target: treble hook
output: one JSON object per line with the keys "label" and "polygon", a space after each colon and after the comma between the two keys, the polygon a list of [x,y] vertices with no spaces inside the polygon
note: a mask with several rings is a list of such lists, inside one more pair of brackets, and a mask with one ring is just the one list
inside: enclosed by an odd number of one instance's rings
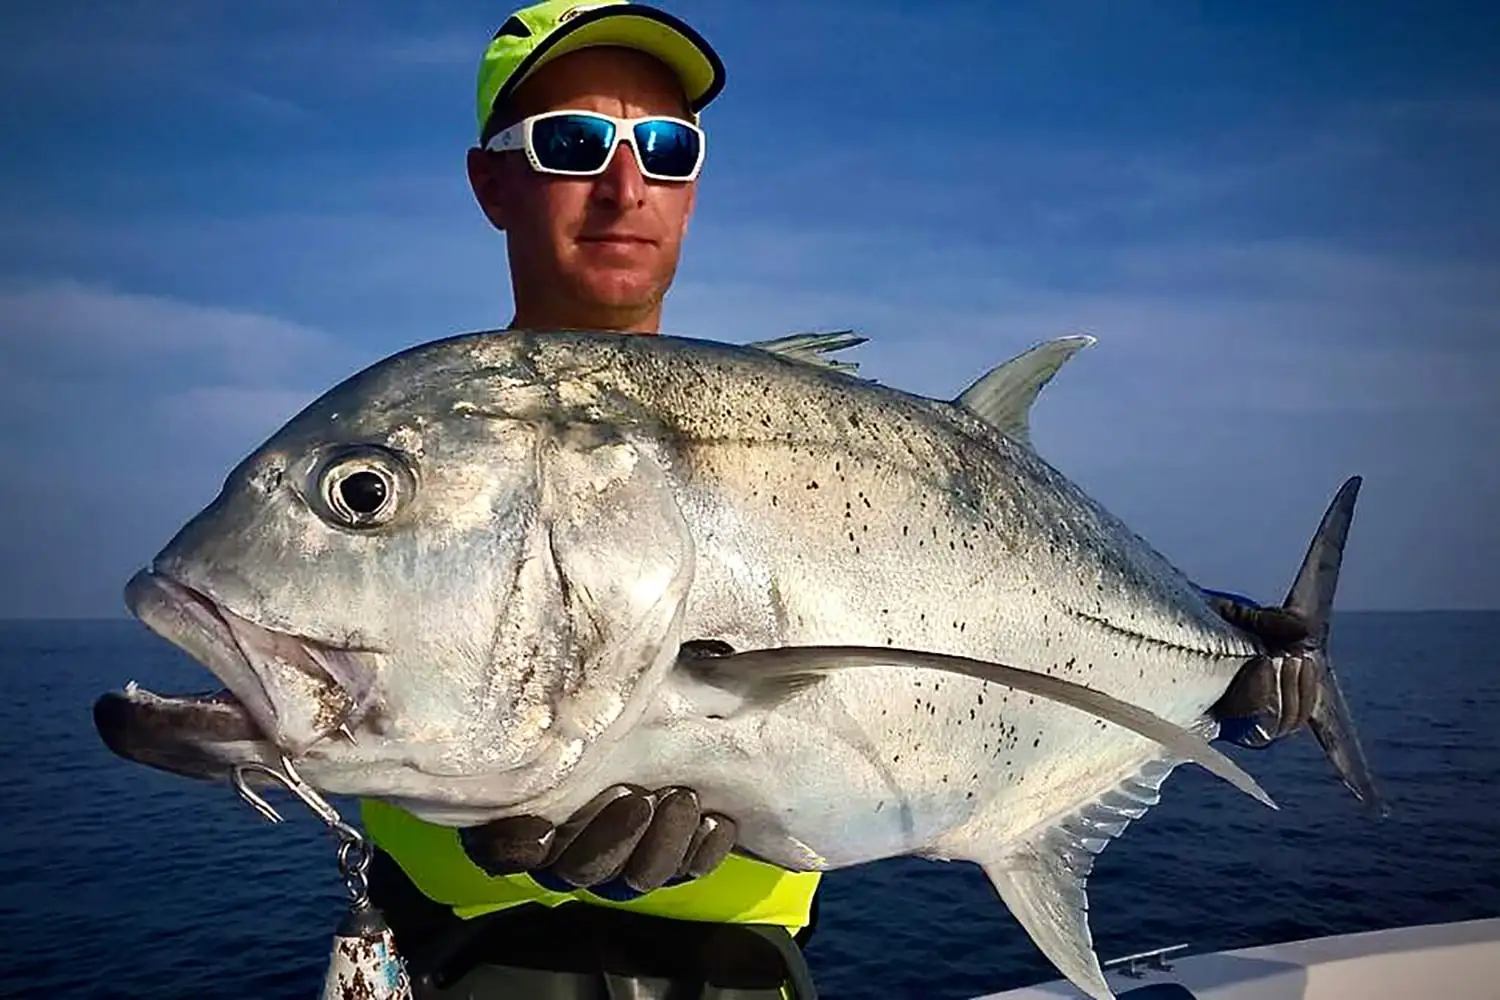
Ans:
{"label": "treble hook", "polygon": [[249,787],[245,780],[245,773],[253,771],[268,777],[298,798],[342,840],[363,846],[365,837],[343,819],[334,807],[319,795],[315,789],[303,780],[287,757],[282,755],[280,759],[281,771],[256,761],[234,765],[231,773],[234,786],[240,797],[251,805],[265,818],[274,824],[284,822],[282,815],[261,796]]}

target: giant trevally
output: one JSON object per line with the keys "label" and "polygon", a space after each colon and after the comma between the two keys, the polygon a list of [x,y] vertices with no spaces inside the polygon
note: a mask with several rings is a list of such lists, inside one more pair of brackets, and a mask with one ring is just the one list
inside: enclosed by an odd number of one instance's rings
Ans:
{"label": "giant trevally", "polygon": [[1255,781],[1211,746],[1217,704],[1246,670],[1314,730],[1347,785],[1369,802],[1376,794],[1326,654],[1328,614],[1359,480],[1349,481],[1328,510],[1287,601],[1314,626],[1304,646],[1284,657],[1226,622],[1184,574],[1035,452],[1026,415],[1038,392],[1089,336],[1047,341],[989,373],[952,401],[923,398],[863,379],[820,353],[843,342],[803,338],[750,346],[668,337],[514,331],[463,335],[411,348],[362,371],[315,400],[230,473],[221,491],[127,587],[127,603],[146,625],[209,666],[228,691],[184,699],[128,687],[96,703],[96,726],[117,754],[183,774],[221,777],[235,763],[292,760],[303,779],[326,793],[380,797],[437,823],[461,826],[527,813],[561,822],[607,785],[691,786],[705,808],[735,818],[742,850],[792,870],[832,869],[904,854],[979,863],[1012,913],[1061,972],[1093,997],[1111,996],[1090,942],[1084,884],[1095,854],[1149,807],[1175,764],[1194,760],[1263,799]]}

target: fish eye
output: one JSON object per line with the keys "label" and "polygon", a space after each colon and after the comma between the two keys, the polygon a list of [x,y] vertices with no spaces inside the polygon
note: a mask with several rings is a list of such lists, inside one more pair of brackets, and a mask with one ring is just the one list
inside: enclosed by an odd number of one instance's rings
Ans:
{"label": "fish eye", "polygon": [[372,528],[388,523],[395,515],[403,498],[409,493],[409,477],[396,456],[377,449],[360,449],[332,456],[324,465],[319,475],[319,493],[329,515],[342,526],[352,528]]}
{"label": "fish eye", "polygon": [[340,506],[354,516],[376,516],[386,502],[389,492],[384,478],[378,473],[368,470],[359,470],[340,480],[335,489],[334,497],[341,502]]}

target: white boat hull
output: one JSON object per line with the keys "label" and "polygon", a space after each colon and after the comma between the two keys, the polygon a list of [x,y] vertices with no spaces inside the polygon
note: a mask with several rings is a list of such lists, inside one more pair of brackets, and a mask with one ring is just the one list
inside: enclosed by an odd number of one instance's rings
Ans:
{"label": "white boat hull", "polygon": [[[1120,971],[1106,971],[1110,986],[1124,1000],[1143,987],[1175,984],[1186,991],[1144,990],[1140,999],[1225,1000],[1500,1000],[1500,919],[1487,919],[1326,937],[1166,960],[1167,969],[1144,969],[1133,975]],[[989,995],[975,1000],[1074,1000],[1084,995],[1066,981],[1053,982]]]}

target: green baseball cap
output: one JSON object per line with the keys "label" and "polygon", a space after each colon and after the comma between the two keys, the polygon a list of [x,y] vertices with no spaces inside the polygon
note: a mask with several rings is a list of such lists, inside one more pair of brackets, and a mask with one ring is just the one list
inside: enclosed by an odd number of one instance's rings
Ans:
{"label": "green baseball cap", "polygon": [[626,0],[579,3],[574,0],[546,0],[515,12],[498,30],[484,51],[478,74],[477,114],[481,145],[490,137],[489,121],[496,106],[508,98],[522,82],[548,61],[573,51],[592,46],[619,46],[635,49],[655,57],[675,71],[681,81],[691,109],[696,115],[722,91],[725,73],[721,58],[698,32],[679,19],[663,11]]}

